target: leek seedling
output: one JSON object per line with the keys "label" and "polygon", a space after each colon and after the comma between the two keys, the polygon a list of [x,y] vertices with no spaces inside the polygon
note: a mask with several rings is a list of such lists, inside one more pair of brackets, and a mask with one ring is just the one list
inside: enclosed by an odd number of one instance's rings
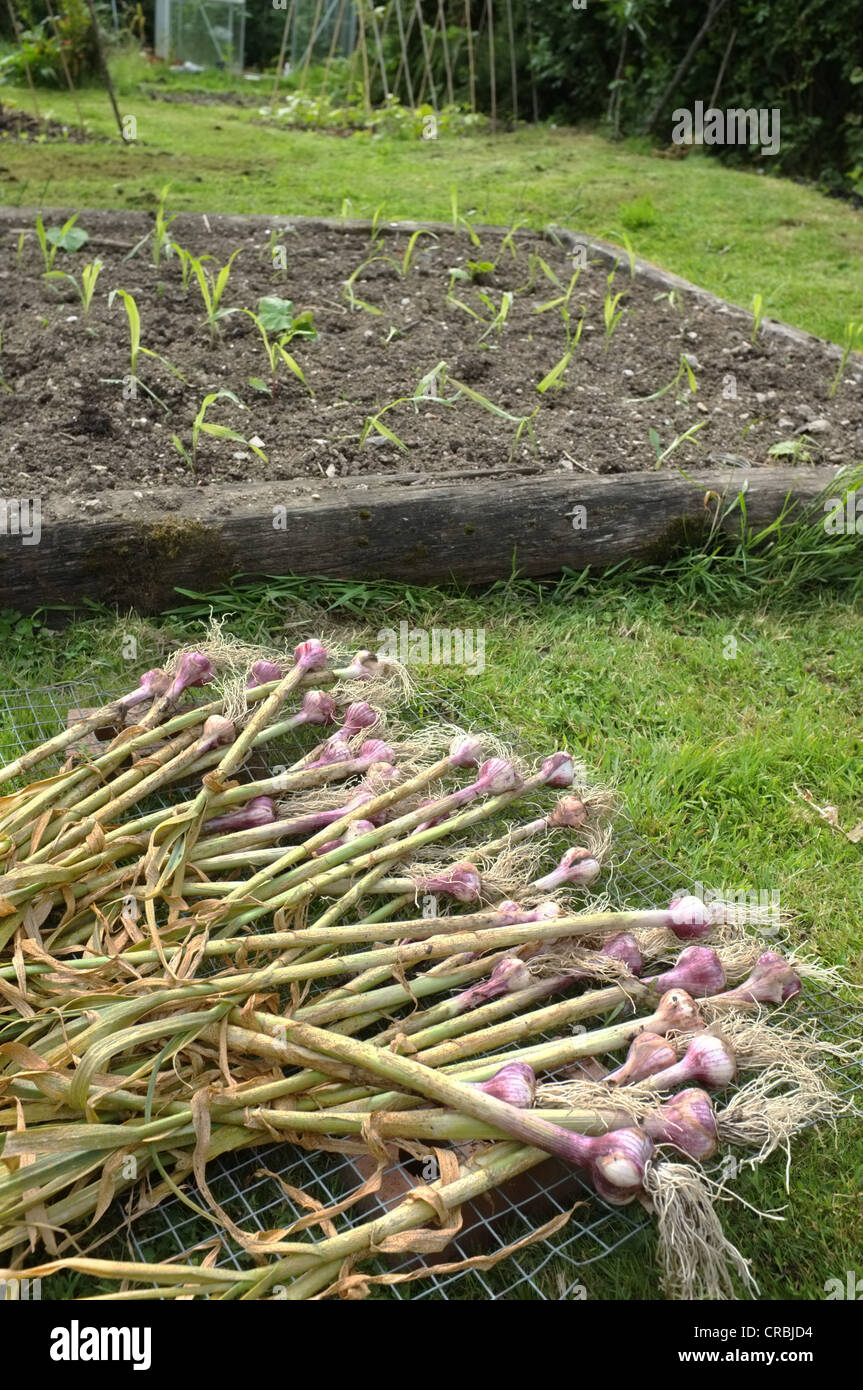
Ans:
{"label": "leek seedling", "polygon": [[664,461],[686,441],[693,440],[696,433],[703,428],[707,422],[702,420],[680,435],[663,451],[660,437],[655,429],[651,428],[649,432],[649,436],[657,455],[657,461],[654,469],[659,469]]}
{"label": "leek seedling", "polygon": [[509,250],[514,260],[518,259],[518,253],[514,243],[514,238],[517,231],[527,223],[523,220],[516,220],[506,233],[502,240],[498,255],[498,260],[501,259],[505,250]]}
{"label": "leek seedling", "polygon": [[760,327],[764,317],[764,301],[761,293],[756,293],[753,298],[752,302],[753,322],[753,327],[750,341],[754,343],[758,335]]}
{"label": "leek seedling", "polygon": [[851,352],[863,346],[863,322],[856,322],[850,319],[845,325],[842,343],[843,353],[838,370],[828,392],[828,396],[832,399],[835,395],[846,368]]}
{"label": "leek seedling", "polygon": [[177,434],[172,436],[172,442],[180,455],[184,458],[193,473],[196,473],[199,436],[203,433],[213,437],[228,439],[250,449],[265,462],[267,456],[261,448],[227,426],[207,422],[205,416],[211,405],[220,398],[227,398],[241,409],[248,409],[232,392],[224,388],[205,395],[192,426],[192,451],[190,455]]}
{"label": "leek seedling", "polygon": [[214,339],[218,330],[218,320],[237,311],[233,309],[221,309],[220,303],[227,284],[233,262],[242,248],[238,248],[231,255],[227,263],[214,275],[203,264],[204,260],[213,258],[190,256],[191,269],[198,283],[206,314],[205,321],[209,328],[211,339]]}
{"label": "leek seedling", "polygon": [[503,291],[500,307],[495,310],[495,306],[490,296],[482,291],[478,291],[479,298],[486,306],[494,316],[484,332],[478,340],[479,345],[494,332],[500,337],[514,299],[513,291]]}
{"label": "leek seedling", "polygon": [[625,309],[618,309],[618,305],[623,297],[623,291],[612,296],[609,290],[605,297],[603,311],[606,339],[606,349],[609,345],[613,334],[620,323],[626,311]]}
{"label": "leek seedling", "polygon": [[559,290],[563,289],[562,283],[557,275],[543,258],[537,254],[530,252],[528,261],[529,273],[528,281],[515,292],[518,293],[530,292],[536,281],[538,272],[540,272]]}
{"label": "leek seedling", "polygon": [[84,317],[88,318],[97,280],[103,266],[100,260],[96,259],[82,269],[80,285],[74,275],[62,271],[52,270],[44,272],[43,279],[64,280],[69,281],[78,295],[82,306]]}
{"label": "leek seedling", "polygon": [[403,256],[400,268],[397,266],[400,274],[400,278],[405,279],[410,269],[414,254],[417,242],[420,236],[427,235],[437,240],[435,234],[418,228],[412,235]]}
{"label": "leek seedling", "polygon": [[464,383],[449,377],[449,381],[459,394],[464,395],[490,413],[497,417],[517,426],[515,435],[509,456],[511,460],[526,430],[534,446],[536,446],[536,439],[532,422],[539,410],[539,405],[528,415],[521,417],[515,416],[495,404],[478,392]]}
{"label": "leek seedling", "polygon": [[396,406],[402,404],[413,404],[415,412],[421,401],[432,401],[447,405],[453,403],[441,397],[440,389],[446,378],[446,363],[442,361],[421,378],[412,396],[399,398],[387,404],[373,416],[367,417],[360,439],[360,448],[364,446],[369,435],[373,431],[392,442],[403,452],[408,452],[408,445],[382,422],[382,416]]}
{"label": "leek seedling", "polygon": [[[283,362],[293,374],[303,385],[312,394],[301,368],[292,355],[286,351],[285,345],[289,338],[288,333],[284,333],[277,341],[271,341],[265,325],[260,316],[247,308],[241,311],[250,317],[260,333],[268,363],[270,378],[269,388],[259,377],[249,377],[249,383],[257,390],[267,393],[272,397],[275,393],[276,379],[279,362]],[[262,299],[261,304],[266,303]]]}
{"label": "leek seedling", "polygon": [[355,269],[344,284],[343,295],[347,300],[352,311],[362,310],[380,316],[383,312],[378,308],[359,298],[354,291],[354,284],[364,270],[376,260],[381,259],[380,257],[372,256]]}
{"label": "leek seedling", "polygon": [[[574,290],[581,272],[581,266],[573,274],[566,292],[557,298],[542,304],[534,309],[534,313],[542,313],[557,308],[568,309]],[[560,283],[556,276],[550,271],[541,258],[537,257],[541,269],[560,287]]]}
{"label": "leek seedling", "polygon": [[[634,281],[636,273],[635,264],[636,259],[631,240],[625,231],[612,230],[603,234],[621,242],[625,249],[629,266],[630,276],[630,280]],[[610,287],[615,272],[619,264],[619,260],[617,260],[608,282]]]}
{"label": "leek seedling", "polygon": [[681,354],[678,369],[674,378],[658,391],[646,396],[638,396],[626,399],[623,404],[643,404],[661,398],[669,391],[679,386],[682,379],[686,376],[689,388],[693,395],[697,393],[697,380],[690,364],[685,354]]}
{"label": "leek seedling", "polygon": [[538,393],[543,394],[553,388],[558,389],[562,386],[564,378],[579,342],[583,329],[585,318],[584,306],[582,306],[582,314],[574,334],[570,328],[570,316],[566,309],[562,309],[566,339],[566,351],[560,360],[542,380],[537,387]]}
{"label": "leek seedling", "polygon": [[653,302],[659,302],[664,299],[667,300],[670,308],[678,312],[682,307],[682,302],[680,294],[676,288],[673,288],[667,292],[659,293],[653,297]]}

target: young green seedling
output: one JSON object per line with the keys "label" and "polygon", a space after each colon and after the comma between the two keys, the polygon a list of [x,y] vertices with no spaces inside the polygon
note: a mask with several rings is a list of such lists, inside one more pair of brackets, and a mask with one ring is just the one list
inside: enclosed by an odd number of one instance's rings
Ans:
{"label": "young green seedling", "polygon": [[165,218],[165,206],[168,193],[171,185],[167,183],[160,191],[152,235],[152,244],[153,266],[158,269],[161,262],[162,255],[166,253],[170,255],[171,245],[168,235],[168,229],[176,219],[177,213]]}
{"label": "young green seedling", "polygon": [[[181,275],[183,291],[188,292],[192,270],[193,254],[176,242],[171,242],[171,250],[179,257],[181,268]],[[210,254],[204,254],[199,259],[200,263],[214,259]]]}
{"label": "young green seedling", "polygon": [[191,268],[198,284],[205,310],[205,321],[209,328],[211,339],[217,335],[219,320],[234,313],[236,309],[221,309],[220,305],[228,280],[233,263],[241,248],[233,252],[225,265],[214,276],[203,264],[204,260],[212,257],[190,257]]}
{"label": "young green seedling", "polygon": [[502,257],[505,250],[509,250],[514,261],[518,259],[518,254],[514,240],[516,232],[522,227],[526,225],[526,222],[522,220],[516,220],[503,237],[499,251],[497,261],[499,262]]}
{"label": "young green seedling", "polygon": [[233,393],[225,388],[205,395],[192,426],[192,451],[190,455],[177,434],[172,436],[172,442],[194,474],[197,470],[198,439],[202,433],[217,438],[228,439],[250,449],[265,462],[267,456],[261,448],[227,426],[210,423],[205,420],[206,413],[213,403],[222,398],[227,398],[241,409],[248,409]]}
{"label": "young green seedling", "polygon": [[536,446],[536,439],[532,423],[539,410],[539,405],[528,415],[521,417],[512,415],[466,384],[451,377],[445,377],[460,395],[464,395],[490,413],[501,419],[516,425],[516,432],[508,459],[512,459],[525,431],[527,432],[534,446]]}
{"label": "young green seedling", "polygon": [[544,394],[552,388],[559,389],[563,384],[563,380],[577,348],[583,329],[585,318],[584,306],[582,306],[582,314],[574,333],[570,327],[570,316],[566,308],[561,309],[566,337],[566,351],[560,360],[542,380],[537,387],[539,393]]}
{"label": "young green seedling", "polygon": [[[284,363],[293,374],[306,388],[312,394],[301,368],[292,355],[286,351],[285,345],[289,340],[289,332],[284,332],[276,342],[271,340],[262,317],[247,308],[241,312],[250,317],[260,333],[268,363],[270,380],[268,385],[258,377],[250,376],[248,381],[255,389],[274,396],[275,392],[277,372],[280,361]],[[264,304],[263,299],[258,305]]]}
{"label": "young green seedling", "polygon": [[88,317],[92,303],[96,282],[103,266],[102,262],[96,259],[82,269],[80,285],[74,275],[58,270],[52,270],[44,272],[43,279],[66,280],[72,285],[79,297],[82,306],[84,317]]}
{"label": "young green seedling", "polygon": [[618,307],[624,292],[619,292],[612,296],[610,289],[604,298],[603,311],[607,349],[610,343],[613,334],[627,311]]}
{"label": "young green seedling", "polygon": [[491,296],[482,291],[477,291],[479,298],[494,316],[478,340],[478,345],[482,343],[493,333],[500,337],[513,302],[514,294],[510,291],[503,291],[500,305],[496,310]]}
{"label": "young green seedling", "polygon": [[62,249],[68,252],[76,252],[89,240],[89,235],[84,229],[75,227],[78,216],[76,212],[59,228],[50,228],[46,230],[40,214],[36,216],[35,228],[45,267],[46,274],[52,270],[58,250]]}
{"label": "young green seedling", "polygon": [[142,347],[140,342],[141,332],[140,314],[134,296],[122,289],[116,288],[109,293],[108,304],[110,309],[117,294],[121,297],[125,305],[129,327],[130,351],[130,363],[129,382],[138,385],[168,413],[168,406],[139,378],[137,369],[138,359],[141,354],[159,361],[181,380],[184,380],[181,373],[162,355],[153,350]]}
{"label": "young green seedling", "polygon": [[660,398],[673,389],[677,388],[685,375],[688,386],[692,394],[696,394],[698,389],[695,375],[686,355],[681,353],[677,373],[666,385],[650,395],[627,398],[623,403],[628,405],[643,404]]}
{"label": "young green seedling", "polygon": [[806,464],[812,462],[805,436],[795,440],[787,440],[779,441],[768,449],[768,456],[776,458],[790,458],[795,463],[799,462]]}
{"label": "young green seedling", "polygon": [[[534,309],[534,313],[543,313],[557,308],[568,309],[581,272],[581,266],[573,274],[566,291],[563,295],[539,305]],[[560,283],[556,276],[549,269],[541,258],[536,257],[540,267],[554,283],[560,287]],[[524,288],[530,288],[530,284]]]}
{"label": "young green seedling", "polygon": [[843,353],[836,375],[829,389],[828,396],[832,399],[835,395],[846,368],[851,352],[863,347],[863,322],[856,322],[850,319],[845,325],[842,343]]}
{"label": "young green seedling", "polygon": [[481,243],[478,235],[466,216],[461,214],[459,210],[458,194],[455,186],[451,186],[451,206],[453,231],[457,233],[461,227],[465,229],[474,247],[479,247]]}
{"label": "young green seedling", "polygon": [[696,433],[703,428],[707,422],[703,420],[692,426],[685,432],[678,436],[667,448],[663,450],[660,437],[655,429],[651,427],[649,431],[649,437],[657,455],[657,461],[654,469],[659,469],[664,461],[686,441],[693,440]]}
{"label": "young green seedling", "polygon": [[753,297],[752,303],[753,321],[753,326],[750,341],[754,343],[756,341],[760,327],[764,317],[764,301],[761,293],[756,293]]}
{"label": "young green seedling", "polygon": [[355,269],[344,284],[343,295],[347,300],[352,311],[363,311],[379,316],[383,313],[379,308],[359,298],[354,291],[354,285],[362,273],[375,261],[388,258],[373,255]]}
{"label": "young green seedling", "polygon": [[360,448],[364,447],[369,435],[373,431],[393,443],[403,452],[409,452],[408,446],[398,435],[382,422],[382,416],[396,406],[411,403],[416,413],[420,402],[431,402],[448,405],[453,403],[439,395],[443,383],[446,379],[446,363],[442,361],[421,378],[412,396],[399,398],[387,404],[373,416],[367,417],[360,439]]}

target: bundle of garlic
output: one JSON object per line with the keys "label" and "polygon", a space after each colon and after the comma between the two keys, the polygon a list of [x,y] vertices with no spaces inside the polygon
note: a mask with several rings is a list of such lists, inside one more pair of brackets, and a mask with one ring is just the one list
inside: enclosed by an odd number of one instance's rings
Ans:
{"label": "bundle of garlic", "polygon": [[[641,1201],[656,1212],[669,1292],[717,1298],[753,1284],[745,1259],[724,1240],[701,1164],[725,1144],[750,1146],[763,1158],[813,1117],[833,1121],[842,1107],[820,1075],[826,1045],[762,1020],[763,1007],[788,1002],[817,968],[781,958],[721,907],[688,896],[648,911],[610,911],[586,897],[608,855],[610,797],[590,786],[570,754],[555,751],[529,767],[493,740],[430,726],[399,726],[390,711],[403,678],[366,652],[336,667],[319,641],[308,640],[286,662],[256,659],[220,675],[212,652],[190,652],[0,771],[0,829],[0,1119],[6,1129],[0,1160],[0,1253],[33,1276],[70,1268],[137,1286],[130,1296],[231,1298],[355,1296],[404,1275],[371,1275],[356,1268],[392,1235],[401,1250],[444,1248],[463,1204],[555,1154],[611,1205]],[[348,1212],[359,1193],[278,1233],[246,1233],[218,1206],[207,1184],[208,1163],[276,1137],[321,1150],[371,1151],[382,1165],[402,1152],[434,1154],[441,1177],[383,1216],[319,1240],[290,1238]],[[245,1273],[197,1264],[138,1265],[81,1253],[82,1242],[115,1197],[151,1205],[193,1179],[203,1211],[256,1260]],[[628,1057],[601,1081],[554,1079],[565,1068],[629,1048]],[[287,738],[306,740],[291,766],[261,777],[255,755]],[[118,732],[91,756],[81,739],[108,724]],[[24,786],[22,777],[65,752],[63,768]],[[728,1092],[748,1072],[751,1076],[720,1110],[707,1091]],[[209,695],[184,704],[184,692],[214,687]],[[33,1266],[37,1244],[50,1259]]]}

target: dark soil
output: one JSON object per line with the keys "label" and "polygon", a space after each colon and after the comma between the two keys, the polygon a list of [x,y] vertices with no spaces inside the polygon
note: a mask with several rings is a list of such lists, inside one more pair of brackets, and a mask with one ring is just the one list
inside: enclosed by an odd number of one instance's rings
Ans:
{"label": "dark soil", "polygon": [[[854,358],[832,401],[827,391],[836,369],[836,353],[814,339],[797,342],[764,333],[756,346],[749,342],[751,323],[726,306],[703,303],[685,291],[675,305],[639,276],[632,283],[625,258],[613,278],[626,314],[607,345],[603,317],[609,267],[593,262],[581,273],[570,304],[573,328],[584,310],[584,329],[562,388],[539,395],[536,386],[565,353],[564,327],[559,309],[536,310],[562,294],[537,265],[540,256],[566,287],[573,271],[565,251],[537,235],[518,234],[516,257],[490,232],[479,249],[464,235],[421,236],[405,279],[385,260],[372,263],[354,285],[356,296],[379,313],[348,306],[344,282],[374,251],[368,232],[272,223],[287,251],[287,271],[274,273],[265,222],[184,215],[172,226],[173,237],[218,268],[239,247],[222,304],[255,309],[260,296],[277,295],[313,312],[319,337],[290,343],[314,395],[282,367],[273,398],[255,391],[248,378],[268,376],[260,338],[251,320],[240,312],[224,319],[211,342],[195,281],[185,294],[176,257],[153,269],[149,242],[129,261],[125,256],[153,223],[146,213],[86,213],[79,220],[93,240],[77,255],[58,254],[54,267],[76,273],[97,254],[104,264],[88,321],[70,284],[44,281],[37,241],[29,234],[17,266],[17,247],[24,216],[12,209],[0,217],[0,373],[11,391],[0,390],[0,487],[6,496],[64,496],[98,512],[104,490],[131,490],[171,505],[170,496],[213,483],[289,482],[294,491],[354,489],[371,477],[436,480],[541,475],[566,468],[603,474],[652,470],[661,450],[698,422],[704,427],[668,457],[663,468],[848,463],[863,453],[863,370]],[[516,418],[532,413],[535,441],[477,403],[447,384],[442,399],[397,405],[382,418],[407,449],[372,431],[361,446],[364,422],[384,405],[415,392],[420,379],[441,361],[449,374]],[[228,387],[248,408],[219,399],[205,418],[263,442],[266,462],[236,441],[201,436],[195,473],[171,444],[174,433],[191,449],[191,425],[205,393]],[[119,298],[108,308],[108,292],[117,286],[135,295],[142,318],[142,346],[167,358],[186,380],[181,381],[154,358],[141,356],[138,374],[159,402],[142,389],[126,400],[122,380],[129,372],[127,312]],[[454,294],[478,314],[491,318],[479,295],[515,294],[500,334],[446,300],[451,268],[472,260],[497,263],[478,285],[458,282]],[[645,400],[677,376],[682,352],[688,354],[699,388],[693,397],[684,380],[657,399]],[[400,261],[410,238],[402,231],[386,237],[378,253]],[[780,441],[800,442],[797,457],[768,453]]]}
{"label": "dark soil", "polygon": [[33,140],[43,137],[49,140],[62,140],[74,143],[86,143],[95,138],[88,135],[75,126],[67,126],[52,120],[39,121],[27,112],[0,104],[0,142],[24,139]]}

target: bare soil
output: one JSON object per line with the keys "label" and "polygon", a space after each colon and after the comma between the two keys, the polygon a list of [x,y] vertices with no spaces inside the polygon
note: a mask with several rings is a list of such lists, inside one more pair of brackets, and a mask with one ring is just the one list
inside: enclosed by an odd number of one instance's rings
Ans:
{"label": "bare soil", "polygon": [[[396,268],[408,246],[408,232],[387,233],[377,251],[368,231],[288,221],[181,215],[170,235],[218,268],[238,249],[222,306],[255,309],[261,296],[276,295],[313,314],[319,337],[290,343],[310,390],[282,367],[272,397],[251,387],[249,377],[268,377],[261,341],[252,321],[239,311],[223,319],[211,340],[194,278],[185,292],[176,255],[154,269],[149,241],[129,260],[128,253],[153,224],[149,213],[82,213],[79,222],[92,240],[77,254],[58,253],[54,267],[76,275],[96,256],[104,263],[88,319],[70,283],[46,280],[32,219],[12,208],[0,214],[0,332],[0,480],[3,495],[63,496],[98,514],[103,493],[115,489],[170,507],[208,485],[280,483],[280,494],[355,490],[371,479],[438,481],[536,476],[572,469],[602,474],[651,471],[660,452],[699,423],[694,439],[679,444],[661,466],[666,469],[841,464],[863,455],[863,368],[854,357],[833,399],[827,393],[836,371],[835,350],[813,338],[786,338],[764,332],[751,343],[751,319],[685,291],[672,302],[646,277],[631,278],[625,256],[613,277],[610,294],[622,293],[623,320],[607,340],[603,310],[610,268],[594,260],[581,272],[570,301],[571,327],[584,315],[583,330],[561,389],[539,394],[536,386],[563,356],[566,345],[560,308],[540,309],[562,294],[539,265],[539,257],[566,289],[574,269],[568,252],[537,234],[522,232],[502,251],[502,232],[486,233],[477,248],[464,232],[420,236],[405,277]],[[373,431],[361,442],[365,421],[393,400],[413,395],[421,378],[442,361],[448,374],[514,418],[537,413],[516,444],[516,423],[488,410],[449,382],[439,398],[398,405],[381,418],[406,448]],[[191,449],[191,426],[204,395],[224,387],[237,394],[247,410],[221,398],[206,419],[263,442],[266,461],[236,441],[201,436],[194,472],[171,444],[174,433]],[[133,294],[141,312],[141,344],[169,361],[183,380],[153,357],[140,357],[137,394],[129,397],[129,327],[120,298],[109,309],[108,292],[118,286]],[[453,286],[462,308],[447,299],[452,268],[493,261],[494,270]],[[498,333],[482,294],[498,307],[506,291],[514,295],[508,317]],[[354,269],[374,256],[353,287],[367,308],[351,308],[343,287]],[[686,353],[698,387],[693,395],[686,381],[649,400],[677,376]],[[287,270],[273,270],[271,242],[286,248]],[[772,445],[800,443],[797,454],[770,455]],[[45,225],[60,225],[64,215],[52,212]],[[19,258],[19,232],[28,230]]]}

